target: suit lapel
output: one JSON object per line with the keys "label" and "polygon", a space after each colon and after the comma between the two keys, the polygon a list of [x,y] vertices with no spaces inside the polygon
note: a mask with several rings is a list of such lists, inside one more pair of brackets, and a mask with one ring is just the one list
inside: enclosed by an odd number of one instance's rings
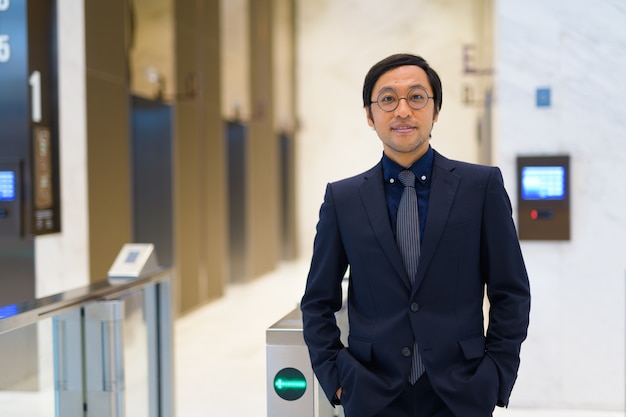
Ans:
{"label": "suit lapel", "polygon": [[446,158],[435,152],[431,185],[427,216],[418,270],[414,287],[414,290],[418,288],[423,279],[437,247],[445,227],[454,199],[460,181],[460,177],[453,173],[454,165]]}
{"label": "suit lapel", "polygon": [[385,253],[391,263],[406,286],[410,288],[411,286],[408,275],[404,267],[403,261],[395,240],[390,223],[384,188],[384,183],[381,162],[369,171],[365,173],[365,180],[361,186],[360,190],[361,198],[369,219],[371,226]]}

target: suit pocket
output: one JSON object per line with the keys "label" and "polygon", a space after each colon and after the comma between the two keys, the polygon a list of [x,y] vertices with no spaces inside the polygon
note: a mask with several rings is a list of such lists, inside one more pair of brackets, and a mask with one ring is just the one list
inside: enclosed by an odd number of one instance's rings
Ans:
{"label": "suit pocket", "polygon": [[466,359],[470,360],[480,358],[484,356],[485,350],[485,340],[484,336],[470,337],[472,338],[463,339],[458,342],[463,353]]}
{"label": "suit pocket", "polygon": [[372,344],[369,340],[361,339],[355,337],[349,336],[348,339],[348,349],[350,353],[354,358],[360,362],[370,362],[372,358]]}

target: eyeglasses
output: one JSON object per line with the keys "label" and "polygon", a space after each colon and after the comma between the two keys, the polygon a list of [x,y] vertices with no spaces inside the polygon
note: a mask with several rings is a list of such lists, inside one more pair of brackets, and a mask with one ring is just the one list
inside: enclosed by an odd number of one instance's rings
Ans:
{"label": "eyeglasses", "polygon": [[427,90],[417,87],[409,90],[406,97],[398,97],[396,93],[392,91],[384,91],[379,94],[376,101],[371,101],[371,103],[376,103],[380,109],[386,112],[390,112],[395,110],[398,107],[400,100],[405,99],[410,107],[415,110],[419,110],[425,107],[428,103],[429,99],[433,99],[433,96],[428,96]]}

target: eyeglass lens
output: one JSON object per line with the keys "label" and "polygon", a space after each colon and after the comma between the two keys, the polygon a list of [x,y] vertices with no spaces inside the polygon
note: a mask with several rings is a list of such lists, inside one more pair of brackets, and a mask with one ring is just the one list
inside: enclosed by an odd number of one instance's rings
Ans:
{"label": "eyeglass lens", "polygon": [[384,91],[380,93],[376,101],[379,107],[384,111],[392,111],[396,109],[401,99],[406,99],[410,107],[415,110],[418,110],[424,107],[428,103],[429,97],[427,92],[421,88],[413,88],[407,93],[406,97],[398,97],[396,93],[392,91]]}

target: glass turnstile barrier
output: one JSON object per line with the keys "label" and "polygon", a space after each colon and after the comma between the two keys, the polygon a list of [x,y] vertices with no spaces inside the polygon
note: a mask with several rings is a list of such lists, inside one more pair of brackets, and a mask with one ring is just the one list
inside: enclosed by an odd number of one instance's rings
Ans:
{"label": "glass turnstile barrier", "polygon": [[29,302],[0,308],[0,348],[5,344],[36,345],[38,361],[35,372],[28,371],[33,367],[21,366],[19,357],[0,357],[0,369],[12,368],[26,370],[21,374],[12,371],[12,381],[4,381],[0,375],[0,416],[41,417],[105,417],[170,417],[174,415],[173,400],[171,274],[169,270],[160,270],[148,276],[114,284],[105,281],[65,293]]}
{"label": "glass turnstile barrier", "polygon": [[[52,343],[37,344],[38,339],[52,341],[52,319],[48,318],[7,333],[0,334],[0,352],[17,352],[21,350],[36,350],[35,362],[33,365],[33,355],[29,354],[19,357],[14,357],[7,355],[0,355],[0,370],[13,370],[8,372],[0,372],[0,416],[6,416],[43,417],[54,416],[54,373],[52,355]],[[7,313],[0,309],[0,317]]]}

